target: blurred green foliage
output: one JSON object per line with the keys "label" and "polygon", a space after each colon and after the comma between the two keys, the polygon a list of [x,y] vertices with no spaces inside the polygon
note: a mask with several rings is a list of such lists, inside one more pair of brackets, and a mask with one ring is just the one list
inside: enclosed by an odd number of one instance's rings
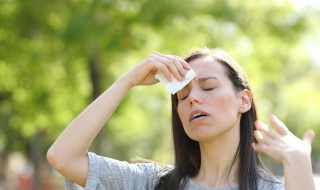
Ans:
{"label": "blurred green foliage", "polygon": [[[57,0],[46,1],[26,0],[0,0],[0,153],[4,154],[18,150],[28,152],[36,134],[42,133],[41,150],[42,156],[68,123],[88,105],[96,95],[93,91],[103,92],[117,77],[154,51],[183,56],[196,47],[219,47],[226,50],[244,67],[252,84],[258,104],[261,119],[265,121],[271,113],[277,114],[297,136],[301,137],[306,130],[311,128],[320,135],[320,62],[319,53],[320,33],[319,6],[296,7],[291,1],[264,0],[260,1],[222,0],[185,1],[171,0],[152,1],[148,0],[125,0],[71,0],[67,1]],[[168,163],[172,162],[170,110],[170,94],[160,84],[148,87],[137,87],[130,92],[101,133],[99,153],[120,159],[128,159],[138,156]],[[90,72],[90,62],[95,63],[101,77],[97,78],[97,86],[93,86],[93,76]],[[320,150],[319,137],[315,137],[313,156],[315,160],[320,160]]]}

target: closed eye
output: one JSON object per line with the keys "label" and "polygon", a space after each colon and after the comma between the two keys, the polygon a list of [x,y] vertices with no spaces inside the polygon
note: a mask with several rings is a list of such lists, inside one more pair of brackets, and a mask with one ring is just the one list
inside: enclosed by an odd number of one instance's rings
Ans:
{"label": "closed eye", "polygon": [[182,101],[186,99],[187,99],[188,95],[189,95],[189,91],[187,94],[186,92],[184,93],[178,94],[177,99],[178,97],[178,101]]}
{"label": "closed eye", "polygon": [[184,100],[189,96],[187,95],[182,98],[180,99],[183,100]]}
{"label": "closed eye", "polygon": [[205,88],[202,90],[209,91],[214,90],[216,88]]}

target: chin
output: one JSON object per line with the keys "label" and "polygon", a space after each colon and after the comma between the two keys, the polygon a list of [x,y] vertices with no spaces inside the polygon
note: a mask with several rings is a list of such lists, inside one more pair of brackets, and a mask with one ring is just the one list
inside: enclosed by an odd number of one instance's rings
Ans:
{"label": "chin", "polygon": [[212,130],[212,128],[209,128],[205,127],[203,128],[195,128],[191,131],[188,131],[187,134],[192,140],[200,142],[208,142],[213,141],[217,139],[220,139],[227,136],[224,135],[228,134],[229,129]]}
{"label": "chin", "polygon": [[214,134],[206,132],[207,133],[194,133],[189,135],[188,133],[188,135],[192,140],[200,142],[206,142],[214,140],[217,135],[218,134]]}

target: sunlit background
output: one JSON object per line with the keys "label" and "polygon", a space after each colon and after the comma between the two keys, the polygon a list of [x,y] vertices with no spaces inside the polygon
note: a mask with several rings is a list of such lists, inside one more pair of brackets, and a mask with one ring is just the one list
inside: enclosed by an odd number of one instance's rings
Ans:
{"label": "sunlit background", "polygon": [[[184,56],[192,49],[205,46],[222,48],[229,52],[244,68],[253,87],[258,104],[260,118],[267,123],[270,113],[278,115],[297,136],[301,137],[307,129],[312,128],[317,135],[314,141],[312,157],[314,173],[320,173],[320,18],[320,4],[318,0],[263,0],[259,1],[227,0],[163,0],[159,1],[145,0],[52,0],[48,1],[26,0],[0,0],[0,190],[54,190],[63,189],[63,178],[54,171],[48,164],[45,157],[46,151],[69,122],[120,75],[154,51]],[[158,84],[150,87],[138,87],[130,91],[111,119],[92,145],[91,151],[118,159],[129,161],[137,156],[171,164],[173,160],[170,125],[170,93],[162,86]],[[277,175],[282,176],[282,170],[280,165],[263,156],[264,161],[268,168]]]}

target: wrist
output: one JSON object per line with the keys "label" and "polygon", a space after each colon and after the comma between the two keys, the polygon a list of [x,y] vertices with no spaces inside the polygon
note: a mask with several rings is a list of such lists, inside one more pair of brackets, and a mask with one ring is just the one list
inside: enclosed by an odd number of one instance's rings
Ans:
{"label": "wrist", "polygon": [[126,74],[123,75],[116,80],[116,83],[121,86],[122,86],[127,90],[129,90],[135,86],[131,81],[126,78]]}
{"label": "wrist", "polygon": [[297,151],[286,154],[287,156],[283,159],[283,163],[285,186],[286,189],[298,190],[305,189],[311,190],[315,190],[315,183],[314,185],[312,166],[311,159],[310,155],[308,153],[301,151]]}
{"label": "wrist", "polygon": [[286,153],[284,158],[283,159],[283,167],[293,165],[299,163],[306,163],[304,164],[310,163],[311,165],[311,158],[309,154],[305,152],[301,151],[291,151],[287,153]]}

